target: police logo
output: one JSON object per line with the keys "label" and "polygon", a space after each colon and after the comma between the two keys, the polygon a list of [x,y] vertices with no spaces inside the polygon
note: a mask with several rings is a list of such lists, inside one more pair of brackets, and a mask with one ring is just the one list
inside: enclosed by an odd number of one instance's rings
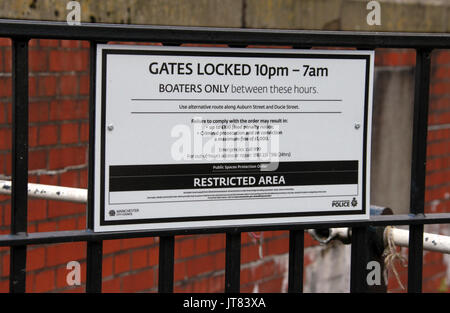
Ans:
{"label": "police logo", "polygon": [[114,210],[110,210],[109,212],[109,216],[115,216],[115,211]]}
{"label": "police logo", "polygon": [[357,198],[353,198],[351,202],[351,205],[354,207],[356,207],[358,203],[359,202],[355,199]]}

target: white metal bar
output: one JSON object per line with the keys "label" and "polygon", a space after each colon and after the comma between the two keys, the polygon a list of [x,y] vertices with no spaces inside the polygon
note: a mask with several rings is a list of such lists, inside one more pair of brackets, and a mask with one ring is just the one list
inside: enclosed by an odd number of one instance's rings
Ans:
{"label": "white metal bar", "polygon": [[[450,236],[446,236],[442,235],[427,233],[424,232],[423,237],[424,237],[423,242],[423,248],[424,250],[440,252],[446,254],[450,254]],[[392,234],[394,242],[397,246],[408,247],[409,239],[409,231],[404,229],[392,228]]]}
{"label": "white metal bar", "polygon": [[[87,189],[76,188],[57,186],[38,184],[28,183],[28,197],[35,198],[51,200],[55,200],[72,202],[81,203],[87,203]],[[0,180],[0,194],[11,194],[11,182],[4,180]]]}
{"label": "white metal bar", "polygon": [[[424,238],[423,247],[424,250],[440,252],[446,254],[450,254],[450,236],[438,235],[439,234],[424,233],[423,238]],[[349,243],[351,236],[351,232],[349,228],[330,228],[326,236],[322,235],[315,230],[308,230],[308,234],[309,233],[318,241],[325,244],[332,240],[339,240],[345,243]],[[391,227],[391,235],[394,242],[396,246],[408,247],[409,239],[409,230],[407,230]],[[386,233],[383,237],[386,239]],[[385,241],[385,245],[387,245],[386,240]]]}

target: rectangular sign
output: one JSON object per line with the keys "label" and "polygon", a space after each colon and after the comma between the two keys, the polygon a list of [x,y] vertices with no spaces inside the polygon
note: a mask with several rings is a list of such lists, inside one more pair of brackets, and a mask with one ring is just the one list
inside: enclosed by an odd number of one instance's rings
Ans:
{"label": "rectangular sign", "polygon": [[331,221],[369,218],[370,141],[374,51],[208,48],[112,45],[97,45],[95,147],[95,231],[105,231],[275,224],[289,224],[299,222]]}

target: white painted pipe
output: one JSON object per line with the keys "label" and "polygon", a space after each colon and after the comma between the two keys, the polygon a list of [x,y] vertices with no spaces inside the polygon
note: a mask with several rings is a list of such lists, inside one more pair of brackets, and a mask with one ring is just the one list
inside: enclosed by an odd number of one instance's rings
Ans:
{"label": "white painted pipe", "polygon": [[[35,198],[51,200],[55,200],[72,202],[81,203],[87,203],[87,189],[76,188],[57,186],[38,184],[28,183],[28,197]],[[0,194],[11,194],[11,182],[4,180],[0,180]]]}
{"label": "white painted pipe", "polygon": [[[424,233],[423,238],[423,248],[424,250],[440,252],[446,254],[450,254],[450,236],[439,235],[435,234],[428,233]],[[315,239],[321,243],[325,244],[331,241],[336,239],[341,241],[345,243],[350,243],[351,233],[349,228],[330,228],[328,231],[327,236],[325,236],[319,232],[313,229],[307,230],[313,237]],[[391,230],[391,234],[393,241],[396,246],[408,247],[409,239],[409,230],[400,229],[392,227]],[[386,237],[386,229],[384,236],[385,242],[385,246],[387,246]]]}
{"label": "white painted pipe", "polygon": [[[423,233],[423,248],[424,250],[440,252],[446,254],[450,254],[450,236],[439,235],[435,234],[427,233]],[[409,231],[404,229],[392,228],[392,234],[394,242],[397,246],[408,247],[409,239]]]}

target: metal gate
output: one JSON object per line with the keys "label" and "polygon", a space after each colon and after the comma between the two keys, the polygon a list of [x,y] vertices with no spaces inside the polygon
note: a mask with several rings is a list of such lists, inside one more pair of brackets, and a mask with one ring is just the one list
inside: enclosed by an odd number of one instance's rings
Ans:
{"label": "metal gate", "polygon": [[[289,292],[302,292],[303,273],[304,229],[317,229],[333,227],[352,227],[350,292],[367,292],[366,265],[370,259],[366,248],[369,232],[374,226],[406,225],[410,227],[409,243],[408,292],[421,292],[422,285],[423,245],[424,224],[439,224],[450,223],[450,213],[424,214],[428,110],[431,56],[432,49],[450,49],[450,34],[390,33],[272,30],[180,27],[98,24],[83,24],[79,26],[70,26],[65,23],[33,21],[0,20],[0,37],[12,38],[12,86],[13,90],[12,121],[12,157],[11,234],[0,236],[0,246],[10,247],[10,293],[25,292],[27,245],[75,242],[87,242],[87,261],[86,292],[101,292],[102,280],[102,240],[159,236],[160,240],[158,292],[172,292],[174,273],[174,240],[176,235],[219,233],[226,233],[225,292],[239,292],[240,272],[241,233],[250,231],[289,230]],[[299,223],[288,225],[217,227],[183,230],[141,231],[93,233],[93,192],[94,126],[95,104],[94,100],[96,59],[96,44],[109,41],[157,42],[166,45],[178,45],[185,43],[227,44],[231,47],[245,47],[249,45],[281,45],[305,49],[313,47],[350,47],[360,49],[391,48],[408,48],[416,50],[416,61],[410,202],[410,214],[372,216],[368,221],[357,221],[309,223]],[[70,231],[27,233],[28,147],[28,45],[29,39],[90,40],[90,98],[89,183],[87,213],[87,229],[78,231]]]}

